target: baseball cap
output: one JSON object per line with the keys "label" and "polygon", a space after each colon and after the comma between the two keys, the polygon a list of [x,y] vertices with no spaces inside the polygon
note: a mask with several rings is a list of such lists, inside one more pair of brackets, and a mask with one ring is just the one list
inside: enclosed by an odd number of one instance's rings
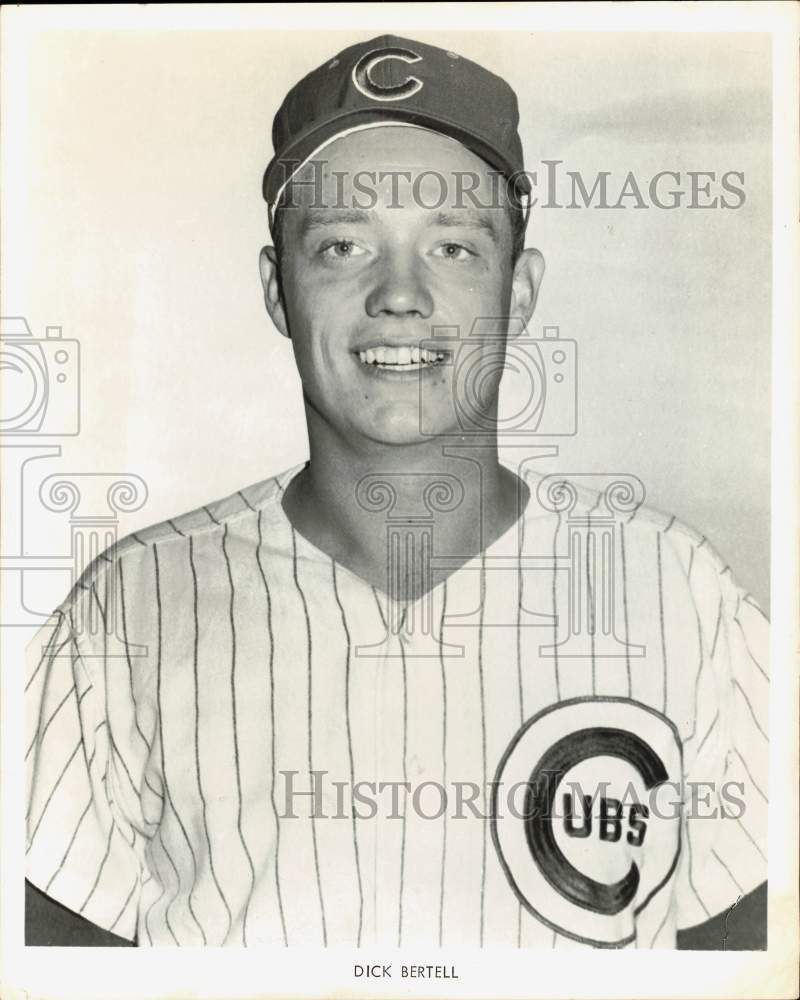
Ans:
{"label": "baseball cap", "polygon": [[263,196],[272,208],[292,175],[333,139],[356,129],[389,124],[415,125],[454,138],[501,173],[514,178],[518,193],[529,194],[532,186],[524,170],[523,153],[518,131],[519,114],[516,94],[507,82],[478,64],[451,51],[392,35],[385,35],[348,47],[299,81],[286,96],[273,121],[272,138],[275,153],[263,177]]}

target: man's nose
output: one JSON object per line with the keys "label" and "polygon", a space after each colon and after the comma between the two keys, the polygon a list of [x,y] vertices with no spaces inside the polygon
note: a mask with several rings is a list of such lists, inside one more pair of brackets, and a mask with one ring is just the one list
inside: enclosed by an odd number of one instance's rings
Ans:
{"label": "man's nose", "polygon": [[412,316],[425,319],[432,315],[434,305],[422,264],[404,254],[398,254],[387,256],[372,288],[367,296],[366,309],[369,316],[375,318],[381,316]]}

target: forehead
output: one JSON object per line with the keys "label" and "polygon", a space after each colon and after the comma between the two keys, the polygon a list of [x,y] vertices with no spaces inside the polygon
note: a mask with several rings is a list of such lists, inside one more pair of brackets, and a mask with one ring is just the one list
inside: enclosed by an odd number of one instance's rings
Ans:
{"label": "forehead", "polygon": [[480,174],[489,173],[491,168],[486,163],[455,139],[421,127],[404,125],[384,125],[351,132],[338,137],[324,149],[321,155],[338,168],[358,166],[362,169],[377,169],[394,166],[399,169],[456,171],[474,171]]}
{"label": "forehead", "polygon": [[336,138],[317,153],[294,174],[285,191],[282,202],[309,209],[352,208],[356,200],[361,205],[375,197],[375,209],[387,204],[397,208],[429,208],[474,211],[476,199],[489,210],[504,207],[505,187],[497,171],[459,142],[447,136],[416,126],[387,125],[354,131]]}

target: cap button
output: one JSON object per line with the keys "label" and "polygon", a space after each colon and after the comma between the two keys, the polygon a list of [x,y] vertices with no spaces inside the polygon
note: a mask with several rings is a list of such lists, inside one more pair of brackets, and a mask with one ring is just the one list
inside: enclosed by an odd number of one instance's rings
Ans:
{"label": "cap button", "polygon": [[451,51],[447,51],[446,54],[450,59],[456,60],[460,57],[455,53]]}

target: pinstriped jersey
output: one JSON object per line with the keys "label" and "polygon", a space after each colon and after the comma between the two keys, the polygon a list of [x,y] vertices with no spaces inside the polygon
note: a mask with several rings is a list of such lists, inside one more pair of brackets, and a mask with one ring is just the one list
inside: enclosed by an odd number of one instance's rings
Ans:
{"label": "pinstriped jersey", "polygon": [[762,613],[705,540],[674,520],[643,508],[602,525],[595,501],[582,495],[570,515],[540,504],[537,477],[526,475],[531,497],[519,522],[417,600],[400,605],[316,548],[293,528],[280,503],[293,471],[126,538],[94,562],[31,644],[28,697],[28,878],[50,896],[107,930],[147,945],[503,945],[528,948],[675,947],[676,931],[723,911],[766,878],[767,748],[767,623]]}

